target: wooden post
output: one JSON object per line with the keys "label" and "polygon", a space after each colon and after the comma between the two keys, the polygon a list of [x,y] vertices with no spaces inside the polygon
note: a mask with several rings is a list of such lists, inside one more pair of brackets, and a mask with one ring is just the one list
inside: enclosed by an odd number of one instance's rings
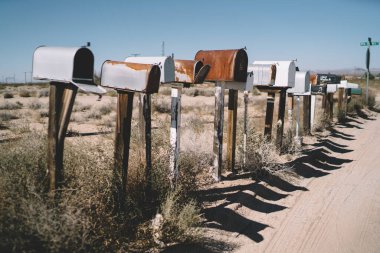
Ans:
{"label": "wooden post", "polygon": [[316,97],[315,95],[311,95],[310,111],[311,115],[310,124],[310,131],[313,126],[314,124],[315,115],[315,111]]}
{"label": "wooden post", "polygon": [[293,134],[293,119],[294,103],[294,96],[290,95],[289,94],[288,101],[288,121],[290,133]]}
{"label": "wooden post", "polygon": [[237,117],[237,112],[238,92],[239,91],[230,89],[229,91],[228,106],[228,132],[227,153],[227,169],[233,172],[234,173],[236,173],[235,166],[236,141],[236,137]]}
{"label": "wooden post", "polygon": [[223,134],[224,112],[224,82],[216,82],[215,93],[215,105],[214,128],[214,133],[213,152],[214,156],[212,177],[213,177],[215,181],[220,181],[221,179],[222,164],[223,144]]}
{"label": "wooden post", "polygon": [[286,102],[286,89],[281,89],[280,94],[279,106],[278,115],[277,129],[276,140],[276,145],[279,150],[281,150],[282,144],[283,133],[284,125],[285,110]]}
{"label": "wooden post", "polygon": [[275,93],[273,92],[268,92],[267,101],[267,105],[265,121],[265,126],[264,133],[265,139],[266,137],[269,142],[271,139],[272,129],[273,121],[274,105],[275,97]]}
{"label": "wooden post", "polygon": [[347,111],[348,97],[348,90],[346,89],[344,89],[344,95],[343,104],[343,108],[344,118],[346,118]]}
{"label": "wooden post", "polygon": [[330,93],[329,96],[330,94],[329,99],[330,101],[329,102],[330,106],[329,115],[331,121],[333,121],[333,117],[334,105],[334,93]]}
{"label": "wooden post", "polygon": [[171,116],[170,139],[171,148],[170,153],[170,182],[172,189],[175,186],[178,178],[178,165],[180,146],[180,133],[181,111],[181,99],[182,87],[172,87],[171,92]]}
{"label": "wooden post", "polygon": [[342,102],[343,104],[344,88],[338,88],[338,113],[341,113],[343,109]]}
{"label": "wooden post", "polygon": [[311,96],[303,96],[303,126],[305,136],[310,134],[310,129],[311,111],[311,104],[310,102]]}
{"label": "wooden post", "polygon": [[119,204],[121,209],[125,209],[125,200],[127,192],[127,182],[129,154],[129,150],[131,131],[131,125],[133,105],[133,100],[134,92],[118,91],[117,112],[117,117],[115,137],[115,145],[114,156],[115,160],[114,171],[117,183],[118,181],[122,185],[118,185],[119,194]]}
{"label": "wooden post", "polygon": [[243,138],[243,164],[244,168],[246,167],[247,149],[247,143],[248,125],[248,104],[249,100],[248,95],[248,91],[244,91],[244,121]]}
{"label": "wooden post", "polygon": [[296,128],[295,141],[298,146],[301,146],[302,144],[302,140],[300,136],[300,104],[300,96],[297,96],[296,99],[297,106],[296,113]]}
{"label": "wooden post", "polygon": [[49,103],[48,141],[48,150],[47,163],[49,179],[49,185],[50,195],[54,197],[55,190],[61,186],[64,180],[63,163],[64,142],[73,106],[78,88],[72,84],[61,83],[57,82],[52,82],[50,86]]}
{"label": "wooden post", "polygon": [[138,106],[139,110],[139,123],[138,121],[139,129],[139,150],[140,162],[141,166],[145,169],[145,178],[147,186],[147,189],[149,189],[151,185],[151,171],[152,167],[151,154],[151,94],[140,93],[139,96]]}

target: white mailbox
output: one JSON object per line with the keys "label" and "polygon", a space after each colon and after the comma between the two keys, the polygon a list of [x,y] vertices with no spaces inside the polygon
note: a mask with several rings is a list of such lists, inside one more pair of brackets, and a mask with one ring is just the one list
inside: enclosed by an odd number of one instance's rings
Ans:
{"label": "white mailbox", "polygon": [[325,92],[330,93],[336,93],[337,89],[337,84],[327,84],[327,91]]}
{"label": "white mailbox", "polygon": [[[270,65],[275,65],[276,67],[276,74],[274,82],[273,87],[284,88],[289,87],[287,88],[291,88],[295,86],[295,81],[296,67],[294,61],[255,61],[253,64],[254,66],[257,65],[267,66],[267,70]],[[254,86],[255,84],[256,83],[260,83],[258,79],[258,81],[254,80]],[[269,76],[270,72],[265,75]],[[254,79],[256,79],[255,76],[255,72],[254,75]],[[261,84],[257,84],[255,85],[259,85]]]}
{"label": "white mailbox", "polygon": [[101,85],[107,87],[119,90],[126,90],[138,92],[143,92],[148,94],[157,93],[159,88],[160,78],[160,69],[158,65],[132,63],[113,61],[105,61],[102,66],[101,75]]}
{"label": "white mailbox", "polygon": [[126,57],[125,62],[133,63],[152,64],[159,65],[159,66],[161,70],[161,75],[160,82],[163,83],[170,83],[175,81],[175,67],[173,58],[169,56],[164,58],[164,56],[162,57]]}
{"label": "white mailbox", "polygon": [[309,71],[303,72],[297,71],[295,75],[295,86],[292,88],[287,90],[287,94],[288,93],[295,95],[304,95],[310,91],[310,75]]}
{"label": "white mailbox", "polygon": [[94,68],[94,57],[91,51],[85,47],[51,47],[41,46],[34,51],[33,60],[33,78],[40,80],[47,80],[66,83],[72,83],[80,89],[86,92],[101,94],[105,93],[106,90],[96,85],[93,80]]}

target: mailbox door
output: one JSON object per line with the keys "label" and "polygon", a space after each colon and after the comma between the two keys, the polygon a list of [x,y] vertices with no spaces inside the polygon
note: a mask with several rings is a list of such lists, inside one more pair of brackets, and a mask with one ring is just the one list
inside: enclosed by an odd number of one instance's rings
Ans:
{"label": "mailbox door", "polygon": [[295,75],[295,86],[287,91],[289,93],[298,93],[302,94],[307,92],[309,91],[310,81],[310,75],[308,71],[306,72],[301,72],[297,71]]}
{"label": "mailbox door", "polygon": [[264,63],[262,64],[254,62],[253,66],[248,67],[248,71],[252,73],[248,75],[248,81],[253,83],[253,86],[270,86],[274,85],[276,77],[276,66],[277,65],[269,63],[271,64]]}
{"label": "mailbox door", "polygon": [[163,83],[170,83],[175,81],[175,69],[174,62],[172,58],[173,57],[167,56],[169,57],[130,57],[126,58],[125,62],[135,63],[150,64],[158,65],[160,67],[161,71],[161,75],[160,82]]}
{"label": "mailbox door", "polygon": [[311,94],[314,95],[325,95],[326,93],[327,86],[325,85],[312,85],[311,88]]}
{"label": "mailbox door", "polygon": [[327,93],[335,93],[337,90],[337,84],[327,84]]}
{"label": "mailbox door", "polygon": [[205,64],[209,64],[211,68],[207,76],[206,80],[211,81],[227,81],[246,82],[247,77],[248,57],[247,52],[243,49],[236,50],[211,50],[203,51],[205,50],[198,51],[195,57],[195,60],[201,61]]}

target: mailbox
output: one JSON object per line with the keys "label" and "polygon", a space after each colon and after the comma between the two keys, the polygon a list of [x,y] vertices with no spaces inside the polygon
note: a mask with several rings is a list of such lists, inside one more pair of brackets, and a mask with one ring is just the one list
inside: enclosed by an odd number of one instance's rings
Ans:
{"label": "mailbox", "polygon": [[350,83],[346,80],[340,80],[342,81],[338,84],[338,88],[343,88],[347,89],[352,88],[350,89],[354,88],[353,89],[359,88],[359,84],[351,83]]}
{"label": "mailbox", "polygon": [[148,93],[148,94],[157,93],[159,88],[160,78],[160,69],[158,65],[146,64],[132,63],[113,61],[105,61],[102,66],[101,75],[101,85],[111,88],[119,90],[125,90]]}
{"label": "mailbox", "polygon": [[337,89],[337,84],[327,84],[327,88],[326,92],[329,93],[336,93]]}
{"label": "mailbox", "polygon": [[327,85],[311,85],[311,95],[325,95],[327,90]]}
{"label": "mailbox", "polygon": [[336,75],[332,74],[317,74],[317,83],[320,84],[336,84],[340,83],[341,79],[341,76]]}
{"label": "mailbox", "polygon": [[310,75],[309,71],[303,72],[301,72],[297,71],[295,75],[295,86],[292,88],[287,90],[287,93],[290,93],[296,95],[306,95],[310,90]]}
{"label": "mailbox", "polygon": [[[255,65],[266,65],[268,70],[269,65],[275,65],[276,67],[276,73],[275,80],[273,86],[273,87],[286,88],[286,87],[291,88],[295,86],[295,81],[296,67],[294,61],[256,61],[252,64]],[[255,80],[254,83],[258,83],[260,82]],[[268,76],[271,73],[267,73]],[[254,74],[254,79],[255,79],[255,75]]]}
{"label": "mailbox", "polygon": [[106,90],[96,85],[93,80],[94,68],[94,57],[91,51],[85,47],[51,47],[41,46],[36,49],[33,56],[33,78],[40,80],[47,80],[66,83],[71,83],[75,85],[80,89],[86,92],[101,94],[106,92]]}
{"label": "mailbox", "polygon": [[174,61],[172,57],[168,56],[167,57],[163,56],[164,57],[126,57],[125,62],[133,63],[152,64],[159,65],[161,72],[160,82],[163,83],[170,83],[175,81],[175,70]]}
{"label": "mailbox", "polygon": [[210,70],[210,66],[208,65],[204,65],[202,61],[188,60],[176,60],[174,61],[175,67],[175,80],[176,82],[189,84],[191,83],[196,84],[203,83],[206,77]]}
{"label": "mailbox", "polygon": [[362,95],[362,89],[360,88],[353,88],[349,89],[351,90],[351,95]]}
{"label": "mailbox", "polygon": [[255,64],[254,62],[254,64],[248,67],[248,72],[247,83],[251,83],[253,87],[254,86],[272,86],[275,84],[276,74],[276,65],[274,64]]}
{"label": "mailbox", "polygon": [[207,76],[206,81],[215,81],[238,82],[242,82],[246,83],[247,78],[248,56],[244,49],[238,49],[236,50],[202,50],[198,51],[195,57],[195,60],[200,61],[211,66],[211,68]]}

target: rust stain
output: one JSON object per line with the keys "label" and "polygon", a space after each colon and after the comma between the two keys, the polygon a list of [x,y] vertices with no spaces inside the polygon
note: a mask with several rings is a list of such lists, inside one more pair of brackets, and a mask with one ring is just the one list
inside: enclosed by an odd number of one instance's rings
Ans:
{"label": "rust stain", "polygon": [[234,81],[245,82],[247,77],[248,57],[246,51],[243,49],[237,49],[233,50],[202,50],[198,51],[195,57],[195,60],[203,61],[203,63],[212,66],[207,76],[206,80],[211,81]]}
{"label": "rust stain", "polygon": [[310,73],[310,83],[313,85],[317,85],[317,74],[316,73],[312,73],[311,75]]}
{"label": "rust stain", "polygon": [[115,61],[108,61],[106,62],[112,65],[123,65],[132,69],[137,70],[148,70],[150,69],[152,65],[150,64],[131,63],[127,62]]}

